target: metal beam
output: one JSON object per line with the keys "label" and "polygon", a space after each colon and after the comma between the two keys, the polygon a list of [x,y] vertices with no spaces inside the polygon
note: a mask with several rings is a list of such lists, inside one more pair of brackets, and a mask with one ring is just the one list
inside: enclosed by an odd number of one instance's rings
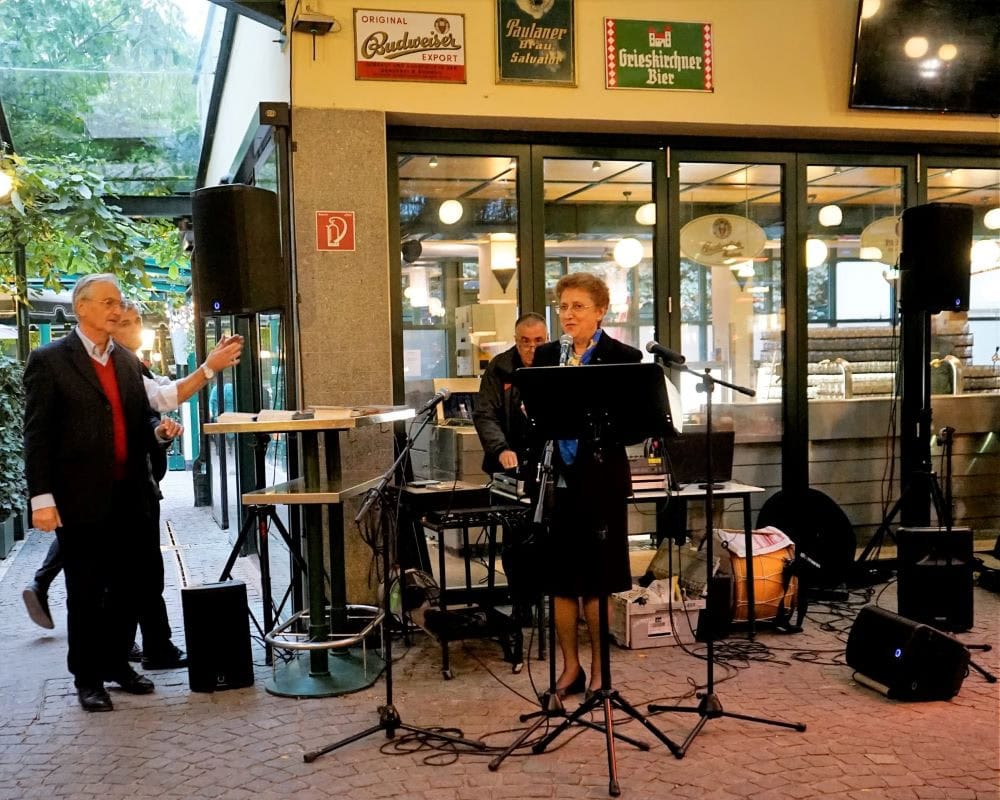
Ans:
{"label": "metal beam", "polygon": [[[234,9],[229,9],[226,16],[206,119],[205,130],[195,183],[196,190],[204,187],[212,151],[222,98],[231,58],[232,49],[235,36],[237,13]],[[219,6],[239,5],[234,3],[217,2]]]}
{"label": "metal beam", "polygon": [[246,17],[270,28],[280,31],[284,28],[285,20],[284,4],[282,0],[210,0],[215,4],[227,10]]}
{"label": "metal beam", "polygon": [[5,143],[10,151],[14,153],[14,146],[8,122],[2,100],[0,96],[0,142]]}
{"label": "metal beam", "polygon": [[189,195],[169,195],[165,196],[109,196],[104,198],[108,205],[119,207],[127,217],[154,217],[175,218],[191,216],[191,199]]}

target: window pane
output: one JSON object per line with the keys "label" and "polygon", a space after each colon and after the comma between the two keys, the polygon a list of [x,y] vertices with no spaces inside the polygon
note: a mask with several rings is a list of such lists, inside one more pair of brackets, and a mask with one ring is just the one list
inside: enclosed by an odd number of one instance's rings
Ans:
{"label": "window pane", "polygon": [[509,156],[466,156],[405,153],[398,158],[401,233],[403,358],[406,403],[418,405],[434,393],[434,379],[478,376],[492,356],[514,345],[513,328],[517,314],[518,260],[517,243],[517,160]]}
{"label": "window pane", "polygon": [[589,272],[602,278],[609,288],[610,304],[601,326],[614,338],[638,348],[654,337],[653,241],[655,218],[652,191],[652,161],[546,158],[544,163],[546,298],[549,327],[553,338],[560,334],[554,289],[560,277],[573,272]]}

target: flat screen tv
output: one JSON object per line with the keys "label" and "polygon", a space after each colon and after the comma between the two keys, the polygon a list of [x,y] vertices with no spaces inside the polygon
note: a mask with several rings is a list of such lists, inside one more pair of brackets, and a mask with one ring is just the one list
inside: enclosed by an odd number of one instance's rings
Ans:
{"label": "flat screen tv", "polygon": [[850,97],[850,107],[1000,115],[1000,0],[859,0],[858,19]]}

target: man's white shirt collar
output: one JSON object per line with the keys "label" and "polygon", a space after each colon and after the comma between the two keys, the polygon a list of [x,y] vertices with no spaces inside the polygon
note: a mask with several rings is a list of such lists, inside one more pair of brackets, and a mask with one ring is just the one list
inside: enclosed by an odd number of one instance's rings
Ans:
{"label": "man's white shirt collar", "polygon": [[103,366],[106,365],[115,346],[114,338],[109,337],[108,344],[103,353],[97,344],[92,341],[84,334],[78,325],[75,330],[83,344],[88,355]]}

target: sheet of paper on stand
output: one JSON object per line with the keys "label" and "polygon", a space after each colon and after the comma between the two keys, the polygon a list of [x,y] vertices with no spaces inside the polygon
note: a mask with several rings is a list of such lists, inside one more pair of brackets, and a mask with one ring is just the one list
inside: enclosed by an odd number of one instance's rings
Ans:
{"label": "sheet of paper on stand", "polygon": [[257,420],[257,414],[250,412],[240,412],[229,411],[220,413],[215,420],[221,423],[232,423],[253,422]]}

